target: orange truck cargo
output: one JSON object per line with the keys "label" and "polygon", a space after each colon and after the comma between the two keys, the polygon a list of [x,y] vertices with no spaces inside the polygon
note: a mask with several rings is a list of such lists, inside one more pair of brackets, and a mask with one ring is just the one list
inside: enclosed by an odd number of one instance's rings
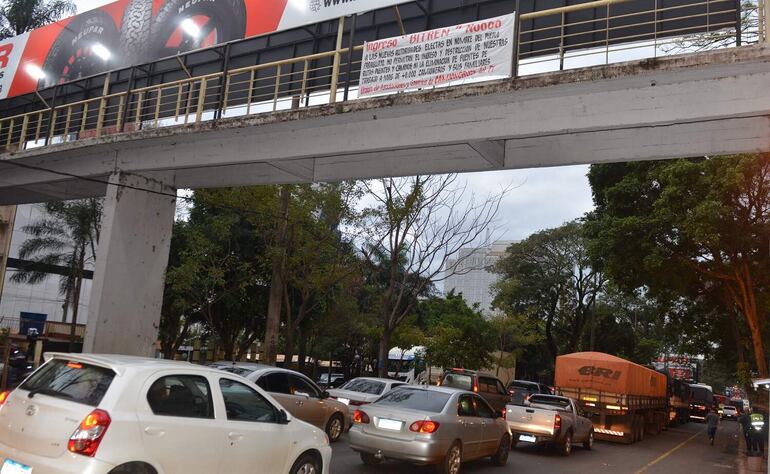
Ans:
{"label": "orange truck cargo", "polygon": [[665,375],[618,357],[598,352],[580,352],[557,357],[555,369],[555,386],[558,394],[573,398],[588,418],[592,421],[597,438],[627,443],[631,443],[642,440],[645,434],[657,434],[665,427],[667,408],[666,404],[667,382]]}

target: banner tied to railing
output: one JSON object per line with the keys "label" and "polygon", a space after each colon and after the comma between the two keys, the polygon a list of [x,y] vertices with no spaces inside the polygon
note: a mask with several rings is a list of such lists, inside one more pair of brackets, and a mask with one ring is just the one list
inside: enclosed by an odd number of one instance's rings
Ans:
{"label": "banner tied to railing", "polygon": [[515,26],[515,13],[504,16],[365,43],[362,62],[358,96],[363,97],[443,85],[451,85],[510,77],[512,73]]}

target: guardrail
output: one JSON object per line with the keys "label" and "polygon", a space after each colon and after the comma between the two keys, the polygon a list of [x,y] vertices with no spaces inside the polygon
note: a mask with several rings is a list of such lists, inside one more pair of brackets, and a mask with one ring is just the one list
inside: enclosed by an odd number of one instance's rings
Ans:
{"label": "guardrail", "polygon": [[[8,152],[141,129],[198,123],[227,117],[265,113],[355,99],[362,45],[351,49],[339,47],[332,51],[213,73],[119,92],[111,93],[108,73],[101,96],[55,106],[0,119],[0,147]],[[740,0],[707,0],[682,6],[660,7],[660,0],[650,0],[652,9],[628,12],[623,9],[628,0],[599,0],[591,2],[521,15],[518,19],[514,76],[684,52],[690,52],[755,43],[765,39],[764,5],[740,4]],[[583,13],[592,11],[596,17],[586,18]],[[673,21],[679,26],[672,30]]]}

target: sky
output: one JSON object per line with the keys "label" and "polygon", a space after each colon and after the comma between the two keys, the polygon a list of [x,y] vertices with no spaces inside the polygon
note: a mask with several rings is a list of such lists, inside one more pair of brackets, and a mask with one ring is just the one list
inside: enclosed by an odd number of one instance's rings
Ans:
{"label": "sky", "polygon": [[[461,177],[468,180],[468,191],[478,196],[484,196],[503,187],[511,186],[515,187],[502,202],[499,214],[499,237],[504,240],[520,240],[539,230],[555,227],[581,216],[593,208],[590,190],[586,176],[589,166],[569,166],[571,167],[544,168],[473,173],[466,173]],[[110,0],[75,0],[79,13],[110,3]]]}

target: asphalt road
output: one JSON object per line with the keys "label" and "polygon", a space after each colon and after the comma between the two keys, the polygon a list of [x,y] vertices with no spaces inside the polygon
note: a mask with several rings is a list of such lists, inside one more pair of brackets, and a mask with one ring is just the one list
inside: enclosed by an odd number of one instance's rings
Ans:
{"label": "asphalt road", "polygon": [[[631,445],[624,445],[597,441],[593,451],[586,451],[576,445],[570,457],[563,457],[544,447],[531,447],[517,448],[511,453],[506,467],[495,467],[486,459],[463,464],[461,473],[470,474],[516,472],[586,473],[671,474],[729,474],[737,471],[737,456],[739,428],[736,422],[724,421],[719,428],[715,445],[710,445],[703,424],[692,423],[669,429],[658,436],[647,436],[644,441]],[[433,469],[429,467],[415,467],[408,464],[394,461],[386,461],[375,467],[367,467],[362,464],[358,454],[350,449],[346,437],[334,445],[331,467],[331,474],[361,473],[378,474],[432,473]]]}

